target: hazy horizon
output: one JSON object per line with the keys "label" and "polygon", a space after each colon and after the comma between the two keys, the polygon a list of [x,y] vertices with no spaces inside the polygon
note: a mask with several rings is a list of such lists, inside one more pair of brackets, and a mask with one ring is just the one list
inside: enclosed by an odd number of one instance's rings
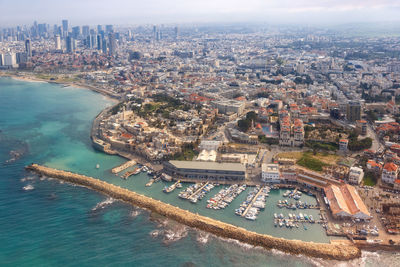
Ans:
{"label": "hazy horizon", "polygon": [[69,19],[70,25],[97,24],[117,24],[122,25],[172,23],[181,24],[186,23],[249,22],[280,24],[339,25],[349,23],[390,22],[400,22],[400,3],[395,0],[273,0],[209,0],[195,1],[175,0],[165,1],[159,0],[137,1],[115,0],[111,1],[101,0],[93,0],[79,1],[75,0],[63,1],[39,0],[35,1],[27,0],[0,0],[0,9],[2,13],[0,20],[0,27],[5,27],[19,25],[31,25],[35,20],[39,23],[60,24],[62,19]]}

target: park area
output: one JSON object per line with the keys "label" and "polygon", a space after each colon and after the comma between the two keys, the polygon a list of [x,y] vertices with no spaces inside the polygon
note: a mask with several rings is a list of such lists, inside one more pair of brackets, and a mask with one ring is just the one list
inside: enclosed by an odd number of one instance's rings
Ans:
{"label": "park area", "polygon": [[314,171],[321,172],[323,171],[323,167],[332,165],[336,165],[341,158],[340,156],[326,153],[317,153],[297,151],[298,152],[283,152],[276,155],[275,158],[295,159],[297,164],[303,167]]}

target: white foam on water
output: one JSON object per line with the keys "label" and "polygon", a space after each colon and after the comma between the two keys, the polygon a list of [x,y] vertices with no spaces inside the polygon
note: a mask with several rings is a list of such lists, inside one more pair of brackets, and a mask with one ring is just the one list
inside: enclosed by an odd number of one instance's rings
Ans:
{"label": "white foam on water", "polygon": [[209,233],[203,232],[202,231],[198,231],[196,237],[197,242],[204,245],[204,244],[208,243],[210,235]]}
{"label": "white foam on water", "polygon": [[114,199],[110,197],[98,203],[97,204],[93,209],[92,207],[92,211],[96,211],[96,210],[105,208],[106,206],[110,205],[115,202],[115,199]]}
{"label": "white foam on water", "polygon": [[33,188],[35,187],[31,184],[29,184],[25,186],[24,185],[23,190],[28,191],[35,189]]}

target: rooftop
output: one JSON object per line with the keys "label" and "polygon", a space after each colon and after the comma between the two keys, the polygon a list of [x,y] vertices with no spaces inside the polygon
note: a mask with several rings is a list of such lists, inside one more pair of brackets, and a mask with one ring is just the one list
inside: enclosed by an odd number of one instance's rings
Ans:
{"label": "rooftop", "polygon": [[180,169],[193,169],[206,170],[204,169],[210,170],[231,171],[238,171],[245,172],[245,167],[243,164],[237,163],[225,163],[211,162],[189,161],[184,161],[171,160],[169,163]]}

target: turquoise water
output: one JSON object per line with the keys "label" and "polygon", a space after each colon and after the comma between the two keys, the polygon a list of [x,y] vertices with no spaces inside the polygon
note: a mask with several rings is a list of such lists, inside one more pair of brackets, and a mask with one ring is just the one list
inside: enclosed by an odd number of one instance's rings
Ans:
{"label": "turquoise water", "polygon": [[[154,184],[150,191],[143,186],[147,179],[142,175],[124,181],[108,172],[111,168],[123,162],[121,158],[94,151],[90,143],[89,135],[91,122],[95,115],[113,102],[88,90],[60,86],[46,83],[31,83],[2,78],[0,82],[0,242],[0,266],[77,266],[119,266],[123,265],[136,266],[246,266],[308,266],[341,264],[337,262],[330,262],[255,248],[232,241],[224,240],[207,235],[205,239],[199,232],[182,226],[152,219],[148,212],[136,209],[118,201],[108,204],[100,205],[107,197],[87,189],[66,184],[62,184],[55,180],[47,179],[42,180],[31,174],[24,171],[23,167],[32,162],[91,175],[127,187],[154,197],[159,196],[164,200],[204,214],[211,213],[215,217],[250,228],[249,222],[229,214],[229,209],[224,212],[204,209],[205,203],[190,204],[176,198],[177,191],[169,195],[161,193],[162,183]],[[398,261],[397,255],[369,253],[362,259],[349,263],[357,267],[363,262],[372,267],[378,262],[382,265],[387,260],[388,266]],[[325,239],[317,229],[306,233],[299,230],[295,238]],[[180,240],[166,242],[165,230],[170,228],[175,232],[183,233]],[[266,232],[274,227],[260,217],[255,227]],[[14,161],[6,163],[11,157],[10,150],[17,151],[23,155]],[[287,236],[290,230],[275,231],[276,236]],[[261,214],[268,220],[268,209]],[[23,190],[28,185],[32,185],[33,190]],[[101,166],[99,170],[93,168],[98,162]],[[208,194],[210,198],[218,189]],[[245,192],[236,201],[240,202]],[[155,230],[160,235],[152,236]],[[285,215],[290,211],[282,210]],[[274,202],[271,197],[268,201]]]}

